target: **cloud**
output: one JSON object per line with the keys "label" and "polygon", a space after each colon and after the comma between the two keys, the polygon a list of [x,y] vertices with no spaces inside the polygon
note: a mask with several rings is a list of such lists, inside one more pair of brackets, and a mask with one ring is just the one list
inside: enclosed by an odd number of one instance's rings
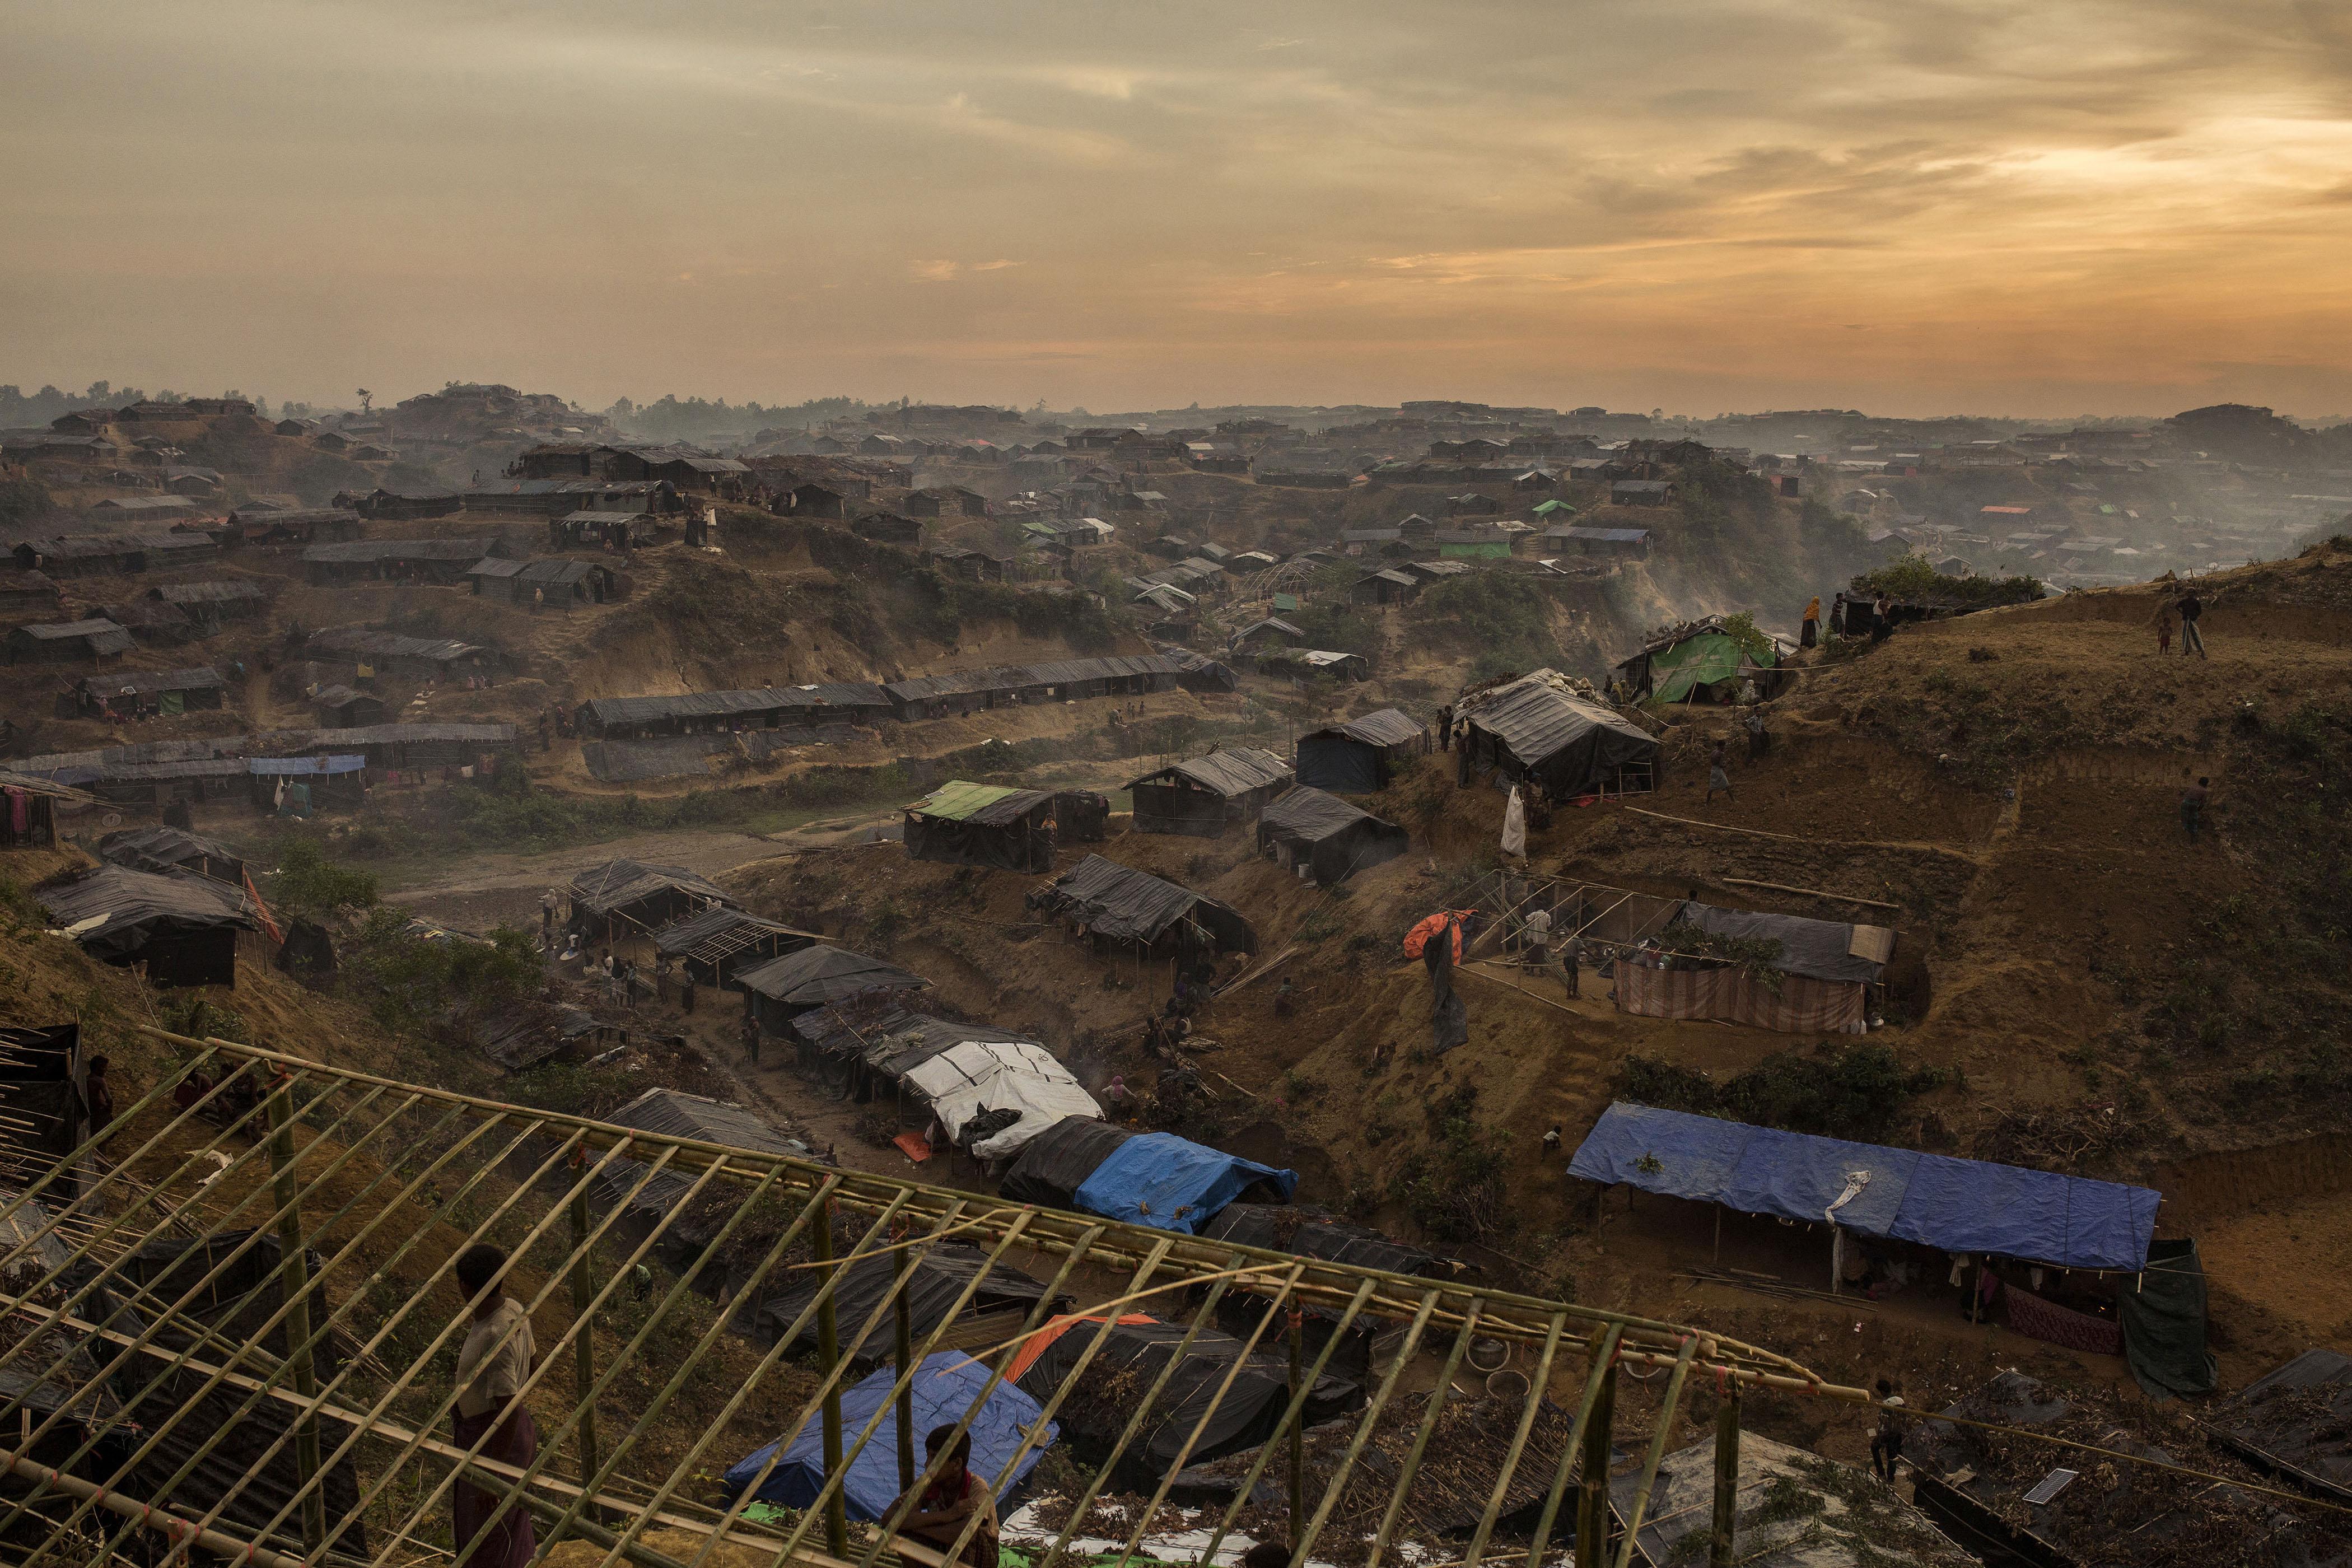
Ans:
{"label": "cloud", "polygon": [[999,259],[973,264],[971,269],[976,272],[983,272],[1002,270],[1019,267],[1024,264],[1017,259]]}
{"label": "cloud", "polygon": [[919,281],[940,282],[954,281],[961,270],[961,264],[953,259],[912,260],[908,264],[911,276]]}

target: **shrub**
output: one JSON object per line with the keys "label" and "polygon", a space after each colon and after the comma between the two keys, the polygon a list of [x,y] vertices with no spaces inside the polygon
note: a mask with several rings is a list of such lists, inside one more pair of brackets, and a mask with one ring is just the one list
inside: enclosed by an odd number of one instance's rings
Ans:
{"label": "shrub", "polygon": [[1883,593],[1895,599],[1969,609],[2032,602],[2042,596],[2043,585],[2038,579],[2022,575],[2005,578],[1949,576],[1937,573],[1924,557],[1907,554],[1853,577],[1848,585],[1853,592],[1869,595]]}
{"label": "shrub", "polygon": [[1502,1133],[1475,1125],[1465,1115],[1446,1118],[1431,1150],[1412,1154],[1398,1170],[1391,1192],[1426,1234],[1448,1241],[1477,1240],[1492,1235],[1501,1226],[1508,1146]]}
{"label": "shrub", "polygon": [[378,881],[373,873],[338,866],[328,859],[318,845],[307,838],[294,838],[286,845],[278,871],[271,877],[271,897],[279,910],[314,919],[348,905],[363,910],[374,908],[379,899]]}
{"label": "shrub", "polygon": [[1620,1098],[1642,1103],[1817,1135],[1869,1140],[1882,1138],[1907,1100],[1953,1081],[1954,1075],[1945,1068],[1906,1069],[1890,1047],[1873,1044],[1844,1046],[1824,1043],[1811,1053],[1778,1052],[1718,1086],[1707,1074],[1639,1054],[1629,1055],[1616,1075],[1614,1089]]}

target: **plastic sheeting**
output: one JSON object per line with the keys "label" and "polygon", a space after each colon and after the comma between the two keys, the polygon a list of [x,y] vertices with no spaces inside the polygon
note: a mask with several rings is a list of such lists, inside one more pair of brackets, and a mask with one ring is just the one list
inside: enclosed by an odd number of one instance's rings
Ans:
{"label": "plastic sheeting", "polygon": [[[1018,1269],[1000,1264],[990,1271],[959,1313],[955,1310],[963,1293],[988,1259],[985,1251],[968,1244],[950,1241],[938,1244],[917,1258],[905,1292],[912,1331],[919,1341],[927,1337],[955,1315],[966,1321],[1008,1311],[1025,1312],[1045,1295],[1045,1284]],[[731,1326],[763,1343],[774,1343],[806,1307],[819,1287],[820,1275],[805,1269],[779,1279],[771,1275],[772,1293],[752,1301],[739,1301]],[[837,1316],[848,1338],[882,1306],[896,1279],[897,1259],[894,1255],[868,1254],[841,1266],[835,1298]],[[887,1321],[867,1337],[856,1359],[877,1362],[890,1355],[893,1339]],[[794,1343],[814,1347],[818,1331],[812,1317]]]}
{"label": "plastic sheeting", "polygon": [[1074,1194],[1079,1210],[1131,1224],[1190,1233],[1246,1191],[1254,1190],[1265,1201],[1286,1202],[1298,1184],[1296,1171],[1274,1169],[1162,1131],[1135,1136],[1107,1154]]}
{"label": "plastic sheeting", "polygon": [[1136,1135],[1100,1121],[1067,1117],[1033,1138],[1000,1183],[1000,1195],[1008,1201],[1064,1209],[1077,1207],[1076,1192],[1112,1152]]}
{"label": "plastic sheeting", "polygon": [[1867,1173],[1859,1192],[1838,1207],[1834,1222],[1852,1231],[1963,1253],[1983,1253],[2062,1267],[2137,1271],[2147,1263],[2159,1195],[2149,1189],[1790,1132],[1621,1102],[1606,1110],[1569,1165],[1571,1176],[1805,1222],[1822,1223],[1859,1172]]}
{"label": "plastic sheeting", "polygon": [[2116,1294],[2125,1355],[2137,1382],[2151,1398],[2210,1394],[2218,1384],[2218,1363],[2207,1345],[2207,1285],[2196,1243],[2192,1238],[2156,1240],[2149,1245],[2147,1269]]}
{"label": "plastic sheeting", "polygon": [[[880,1412],[880,1424],[848,1467],[841,1489],[848,1515],[860,1521],[879,1521],[899,1494],[894,1371],[886,1366],[843,1392],[843,1429],[855,1435]],[[1048,1423],[1045,1436],[1010,1474],[998,1479],[1022,1447],[1026,1430],[1044,1414],[1038,1400],[1010,1382],[999,1384],[971,1422],[971,1471],[993,1481],[1000,1505],[1021,1485],[1058,1436],[1059,1427]],[[730,1497],[745,1489],[781,1446],[783,1455],[756,1494],[757,1500],[802,1509],[814,1503],[825,1480],[822,1422],[813,1418],[782,1444],[772,1444],[737,1462],[725,1472],[724,1484]],[[960,1420],[987,1385],[991,1369],[961,1353],[941,1352],[926,1358],[909,1384],[919,1466],[922,1459],[921,1435]]]}
{"label": "plastic sheeting", "polygon": [[[1785,973],[1831,982],[1875,983],[1881,978],[1884,963],[1856,953],[1856,946],[1885,952],[1874,940],[1883,928],[1716,907],[1685,901],[1675,921],[1721,937],[1780,941],[1782,953],[1773,966]],[[1856,941],[1857,933],[1866,933],[1862,943]]]}
{"label": "plastic sheeting", "polygon": [[1047,1128],[1066,1117],[1100,1119],[1101,1109],[1066,1068],[1042,1046],[1034,1042],[964,1041],[908,1070],[905,1079],[923,1094],[951,1141],[961,1144],[963,1126],[983,1111],[1018,1110],[1018,1121],[970,1145],[972,1154],[989,1161],[1013,1155]]}

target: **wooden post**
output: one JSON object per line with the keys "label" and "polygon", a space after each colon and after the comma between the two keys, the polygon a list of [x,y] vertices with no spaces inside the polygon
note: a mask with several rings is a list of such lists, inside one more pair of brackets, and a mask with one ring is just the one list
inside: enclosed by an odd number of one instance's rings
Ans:
{"label": "wooden post", "polygon": [[[574,1315],[575,1403],[580,1410],[578,1439],[583,1479],[594,1477],[600,1469],[597,1427],[593,1396],[595,1384],[591,1309],[595,1294],[591,1242],[593,1232],[585,1185],[574,1192],[569,1205],[572,1258],[572,1295]],[[576,1173],[584,1167],[583,1152],[575,1149],[571,1163]]]}
{"label": "wooden post", "polygon": [[[822,1411],[822,1453],[827,1477],[839,1474],[843,1462],[843,1423],[839,1379],[831,1375],[841,1362],[834,1290],[836,1270],[833,1268],[832,1201],[829,1194],[823,1203],[813,1241],[815,1260],[824,1267],[818,1270],[820,1297],[818,1317],[820,1363],[828,1381]],[[825,1522],[829,1553],[837,1561],[845,1560],[848,1552],[845,1512],[842,1489],[835,1488],[827,1500]]]}
{"label": "wooden post", "polygon": [[[897,1457],[901,1493],[912,1487],[918,1475],[913,1424],[912,1380],[908,1373],[913,1362],[911,1310],[905,1277],[912,1267],[910,1248],[901,1245],[894,1255],[894,1273],[898,1278],[898,1291],[894,1304],[895,1328],[895,1375],[900,1390],[897,1401]],[[893,1226],[893,1243],[904,1240],[904,1226]]]}
{"label": "wooden post", "polygon": [[[280,1247],[279,1288],[288,1310],[284,1327],[291,1391],[306,1402],[315,1400],[318,1392],[311,1340],[306,1246],[298,1204],[299,1187],[292,1131],[292,1081],[281,1069],[267,1104],[274,1193],[280,1211],[277,1232]],[[319,1482],[321,1466],[319,1426],[314,1415],[301,1420],[294,1436],[305,1544],[313,1556],[324,1548],[327,1527],[325,1500]]]}
{"label": "wooden post", "polygon": [[1580,1564],[1606,1563],[1610,1520],[1609,1473],[1612,1439],[1614,1394],[1618,1371],[1613,1362],[1605,1369],[1585,1435],[1580,1471],[1575,1562]]}
{"label": "wooden post", "polygon": [[1721,1393],[1717,1417],[1712,1530],[1710,1540],[1709,1568],[1730,1568],[1734,1562],[1734,1542],[1738,1479],[1740,1383],[1737,1378],[1726,1378]]}
{"label": "wooden post", "polygon": [[[1302,1407],[1302,1418],[1290,1424],[1288,1437],[1288,1469],[1287,1485],[1290,1520],[1289,1541],[1294,1557],[1297,1555],[1301,1541],[1304,1515],[1304,1454],[1303,1433],[1305,1423]],[[1294,1405],[1299,1401],[1303,1370],[1302,1308],[1294,1300],[1287,1309],[1287,1344],[1289,1359],[1289,1398]]]}

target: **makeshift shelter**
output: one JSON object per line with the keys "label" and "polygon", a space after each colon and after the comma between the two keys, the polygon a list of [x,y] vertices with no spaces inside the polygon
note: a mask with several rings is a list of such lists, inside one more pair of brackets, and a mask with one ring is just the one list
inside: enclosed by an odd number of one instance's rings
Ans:
{"label": "makeshift shelter", "polygon": [[255,757],[246,760],[256,807],[288,816],[307,816],[319,809],[357,810],[364,802],[366,758],[359,754],[270,758]]}
{"label": "makeshift shelter", "polygon": [[767,1034],[783,1034],[796,1017],[811,1009],[878,991],[903,991],[925,988],[930,983],[882,960],[821,943],[814,943],[736,974],[735,984],[746,993],[746,1011]]}
{"label": "makeshift shelter", "polygon": [[[971,1471],[992,1481],[1000,1508],[1017,1491],[1059,1435],[1059,1426],[1047,1422],[1041,1438],[1030,1444],[1026,1436],[1044,1414],[1039,1400],[1009,1381],[989,1389],[991,1368],[962,1354],[941,1350],[923,1359],[910,1383],[912,1443],[920,1457],[922,1436],[938,1427],[956,1426],[985,1391],[988,1395],[970,1422]],[[849,1518],[866,1521],[882,1521],[899,1492],[896,1370],[885,1366],[843,1392],[839,1402],[843,1430],[861,1434],[878,1413],[881,1422],[848,1466],[840,1490]],[[757,1501],[802,1510],[814,1504],[829,1474],[824,1461],[823,1421],[814,1419],[781,1443],[763,1447],[730,1467],[722,1479],[729,1497],[739,1495],[758,1480]]]}
{"label": "makeshift shelter", "polygon": [[[1234,1202],[1200,1226],[1196,1233],[1205,1238],[1400,1274],[1439,1279],[1450,1278],[1453,1272],[1433,1254],[1311,1207]],[[1373,1359],[1372,1343],[1383,1329],[1358,1319],[1328,1364],[1332,1373],[1368,1384]],[[1246,1335],[1263,1313],[1264,1294],[1235,1284],[1220,1302],[1217,1322],[1229,1332]],[[1312,1360],[1337,1327],[1339,1311],[1310,1302],[1305,1306],[1302,1334],[1304,1352]]]}
{"label": "makeshift shelter", "polygon": [[[674,1163],[647,1176],[647,1163],[622,1156],[607,1162],[592,1183],[592,1191],[604,1205],[622,1211],[612,1227],[633,1245],[659,1230],[655,1254],[670,1268],[684,1273],[699,1266],[719,1225],[689,1210],[662,1223],[692,1192],[695,1175]],[[606,1122],[669,1139],[682,1139],[738,1149],[806,1157],[809,1147],[742,1106],[666,1088],[653,1088],[603,1118]],[[719,1280],[714,1277],[707,1285],[715,1291]]]}
{"label": "makeshift shelter", "polygon": [[1334,886],[1360,870],[1405,854],[1409,847],[1409,830],[1367,813],[1320,789],[1300,786],[1268,806],[1257,824],[1257,844],[1261,852],[1274,857],[1286,870],[1296,868],[1320,886]]}
{"label": "makeshift shelter", "polygon": [[98,853],[103,860],[137,870],[162,873],[185,870],[241,889],[247,879],[244,858],[216,841],[174,828],[160,826],[121,830],[105,836],[99,841]]}
{"label": "makeshift shelter", "polygon": [[95,958],[114,965],[144,964],[149,981],[158,986],[234,985],[237,931],[257,929],[242,893],[202,876],[157,874],[106,865],[42,885],[33,895],[61,930]]}
{"label": "makeshift shelter", "polygon": [[1144,956],[1158,958],[1209,952],[1256,952],[1255,931],[1239,912],[1223,901],[1091,854],[1076,867],[1032,896],[1037,902],[1070,919],[1101,942],[1127,946]]}
{"label": "makeshift shelter", "polygon": [[2116,1305],[2125,1354],[2137,1383],[2152,1399],[2211,1394],[2219,1384],[2217,1359],[2208,1348],[2207,1284],[2196,1242],[2190,1237],[2151,1240],[2145,1269],[2134,1278],[2129,1289],[2117,1290]]}
{"label": "makeshift shelter", "polygon": [[2288,1478],[2326,1496],[2352,1502],[2352,1359],[2330,1349],[2307,1350],[2206,1411],[2200,1421],[2218,1441],[2262,1468]]}
{"label": "makeshift shelter", "polygon": [[1057,843],[1099,843],[1105,841],[1112,801],[1101,792],[1084,790],[1063,790],[1054,795]]}
{"label": "makeshift shelter", "polygon": [[[5,1116],[9,1133],[0,1141],[0,1181],[20,1191],[78,1148],[88,1130],[83,1111],[86,1069],[77,1022],[40,1027],[0,1026],[0,1114]],[[70,1176],[58,1195],[71,1197],[77,1186]],[[23,1237],[5,1236],[12,1245]]]}
{"label": "makeshift shelter", "polygon": [[1830,1227],[1833,1260],[1844,1232],[1926,1247],[1954,1254],[1982,1254],[2049,1268],[2137,1272],[2147,1266],[2159,1194],[2153,1190],[1999,1164],[1818,1137],[1620,1101],[1608,1108],[1577,1150],[1568,1173],[1580,1179]]}
{"label": "makeshift shelter", "polygon": [[910,858],[1038,872],[1052,870],[1056,840],[1054,795],[1043,792],[953,780],[904,808],[904,841]]}
{"label": "makeshift shelter", "polygon": [[462,538],[367,539],[310,545],[300,556],[310,584],[329,586],[376,580],[448,585],[464,583],[467,570],[483,557],[502,553],[501,542],[492,535]]}
{"label": "makeshift shelter", "polygon": [[[1857,1468],[1744,1429],[1738,1440],[1732,1560],[1745,1568],[1976,1568],[1977,1562],[1920,1510],[1905,1503]],[[1649,1568],[1681,1568],[1706,1561],[1716,1486],[1716,1442],[1712,1436],[1664,1457],[1643,1511],[1634,1560]],[[1610,1480],[1610,1500],[1620,1531],[1633,1516],[1642,1477],[1627,1472]]]}
{"label": "makeshift shelter", "polygon": [[130,652],[134,644],[128,629],[109,619],[96,618],[16,626],[6,634],[5,643],[10,663],[46,663],[92,662]]}
{"label": "makeshift shelter", "polygon": [[679,963],[698,984],[725,985],[736,973],[816,942],[820,937],[730,906],[713,906],[654,932],[656,951]]}
{"label": "makeshift shelter", "polygon": [[97,796],[50,780],[0,768],[0,849],[52,847],[56,845],[55,807],[58,805],[95,805]]}
{"label": "makeshift shelter", "polygon": [[1885,928],[1719,908],[1685,900],[1666,931],[1681,926],[1728,940],[1779,942],[1780,954],[1766,964],[1778,977],[1773,984],[1747,965],[1706,957],[1637,950],[1614,964],[1616,1009],[1643,1016],[1708,1019],[1790,1032],[1866,1033],[1868,1026],[1868,987],[1878,983],[1894,949],[1895,932]]}
{"label": "makeshift shelter", "polygon": [[1066,1118],[1101,1118],[1101,1109],[1069,1070],[1042,1045],[1032,1041],[974,1041],[961,1042],[904,1072],[905,1082],[921,1098],[954,1145],[966,1149],[978,1160],[995,1161],[1013,1156],[1040,1132]]}
{"label": "makeshift shelter", "polygon": [[354,728],[383,723],[388,715],[387,706],[380,697],[341,684],[331,684],[320,688],[312,696],[314,710],[320,726],[330,728]]}
{"label": "makeshift shelter", "polygon": [[[2206,1568],[2221,1564],[2332,1564],[2343,1562],[2340,1534],[2318,1531],[2279,1502],[2223,1482],[2191,1482],[2173,1472],[2029,1440],[1929,1415],[1915,1419],[1904,1443],[1917,1505],[1939,1526],[1990,1563],[2032,1563],[2037,1568]],[[2205,1443],[2196,1423],[2165,1421],[2095,1386],[2078,1384],[2063,1391],[2017,1371],[2004,1371],[1941,1412],[1970,1422],[2062,1437],[2127,1458],[2140,1457],[2270,1484],[2228,1448]]]}
{"label": "makeshift shelter", "polygon": [[1432,750],[1428,729],[1394,708],[1387,708],[1303,734],[1297,742],[1297,776],[1298,784],[1340,794],[1370,794],[1384,788],[1408,759]]}
{"label": "makeshift shelter", "polygon": [[[1011,1336],[1047,1291],[1045,1283],[1004,1263],[988,1270],[971,1298],[958,1310],[958,1301],[988,1261],[984,1249],[948,1240],[918,1254],[905,1292],[916,1342],[946,1326],[941,1349],[966,1350],[995,1344]],[[775,1344],[794,1323],[823,1282],[814,1270],[770,1274],[760,1300],[737,1303],[730,1326],[764,1344]],[[897,1273],[895,1258],[876,1254],[844,1266],[835,1294],[837,1316],[845,1325],[863,1322],[893,1289]],[[891,1353],[891,1339],[887,1331],[872,1336],[853,1359],[861,1364],[885,1361]],[[803,1323],[787,1349],[814,1349],[819,1332],[814,1320]]]}
{"label": "makeshift shelter", "polygon": [[1515,680],[1464,695],[1456,703],[1456,721],[1467,721],[1468,732],[1458,744],[1469,753],[1469,766],[1491,766],[1507,781],[1540,786],[1556,802],[1588,795],[1643,792],[1656,788],[1661,753],[1657,740],[1603,704],[1578,695],[1559,673],[1545,668]]}
{"label": "makeshift shelter", "polygon": [[719,888],[685,868],[618,858],[588,867],[575,875],[569,888],[572,929],[609,941],[625,926],[649,931],[716,906],[734,907],[735,900]]}
{"label": "makeshift shelter", "polygon": [[1541,536],[1545,545],[1587,556],[1611,556],[1643,560],[1650,554],[1652,531],[1643,529],[1569,526],[1548,528]]}
{"label": "makeshift shelter", "polygon": [[[1154,1402],[1143,1433],[1121,1454],[1112,1473],[1119,1489],[1150,1492],[1166,1474],[1200,1427],[1187,1462],[1202,1463],[1262,1444],[1273,1434],[1289,1401],[1287,1363],[1264,1350],[1243,1358],[1244,1341],[1205,1327],[1196,1332]],[[1075,1375],[1075,1387],[1057,1413],[1063,1435],[1081,1464],[1100,1465],[1135,1413],[1135,1390],[1152,1386],[1185,1342],[1186,1326],[1129,1312],[1104,1330],[1102,1318],[1058,1317],[1028,1341],[1013,1358],[1010,1380],[1034,1396],[1047,1395]],[[1302,1420],[1310,1425],[1335,1418],[1361,1405],[1360,1385],[1326,1373],[1309,1391]],[[1081,1373],[1077,1364],[1099,1335],[1103,1345]]]}
{"label": "makeshift shelter", "polygon": [[1720,703],[1732,701],[1743,679],[1770,681],[1769,672],[1779,664],[1778,650],[1767,637],[1762,653],[1752,652],[1717,618],[1711,618],[1679,627],[1654,640],[1617,666],[1621,679],[1634,700],[1664,703],[1703,701]]}
{"label": "makeshift shelter", "polygon": [[1165,1132],[1133,1134],[1078,1118],[1066,1118],[1034,1135],[1000,1188],[1007,1198],[1074,1209],[1129,1223],[1191,1234],[1234,1201],[1286,1204],[1298,1184],[1296,1171],[1276,1169]]}
{"label": "makeshift shelter", "polygon": [[958,1045],[972,1041],[1031,1042],[1029,1037],[982,1025],[910,1011],[901,1005],[905,993],[881,992],[814,1008],[793,1020],[796,1070],[804,1078],[834,1092],[836,1097],[865,1103],[887,1091],[900,1101],[900,1125],[927,1125],[931,1118],[919,1097],[908,1095],[906,1075],[911,1068]]}
{"label": "makeshift shelter", "polygon": [[169,670],[123,670],[103,676],[86,677],[79,683],[78,693],[80,708],[92,714],[110,712],[123,717],[150,714],[174,715],[192,710],[221,710],[227,682],[213,666]]}
{"label": "makeshift shelter", "polygon": [[1248,823],[1294,782],[1291,765],[1270,752],[1250,747],[1222,748],[1139,777],[1127,785],[1133,797],[1136,831],[1217,837],[1236,823]]}

